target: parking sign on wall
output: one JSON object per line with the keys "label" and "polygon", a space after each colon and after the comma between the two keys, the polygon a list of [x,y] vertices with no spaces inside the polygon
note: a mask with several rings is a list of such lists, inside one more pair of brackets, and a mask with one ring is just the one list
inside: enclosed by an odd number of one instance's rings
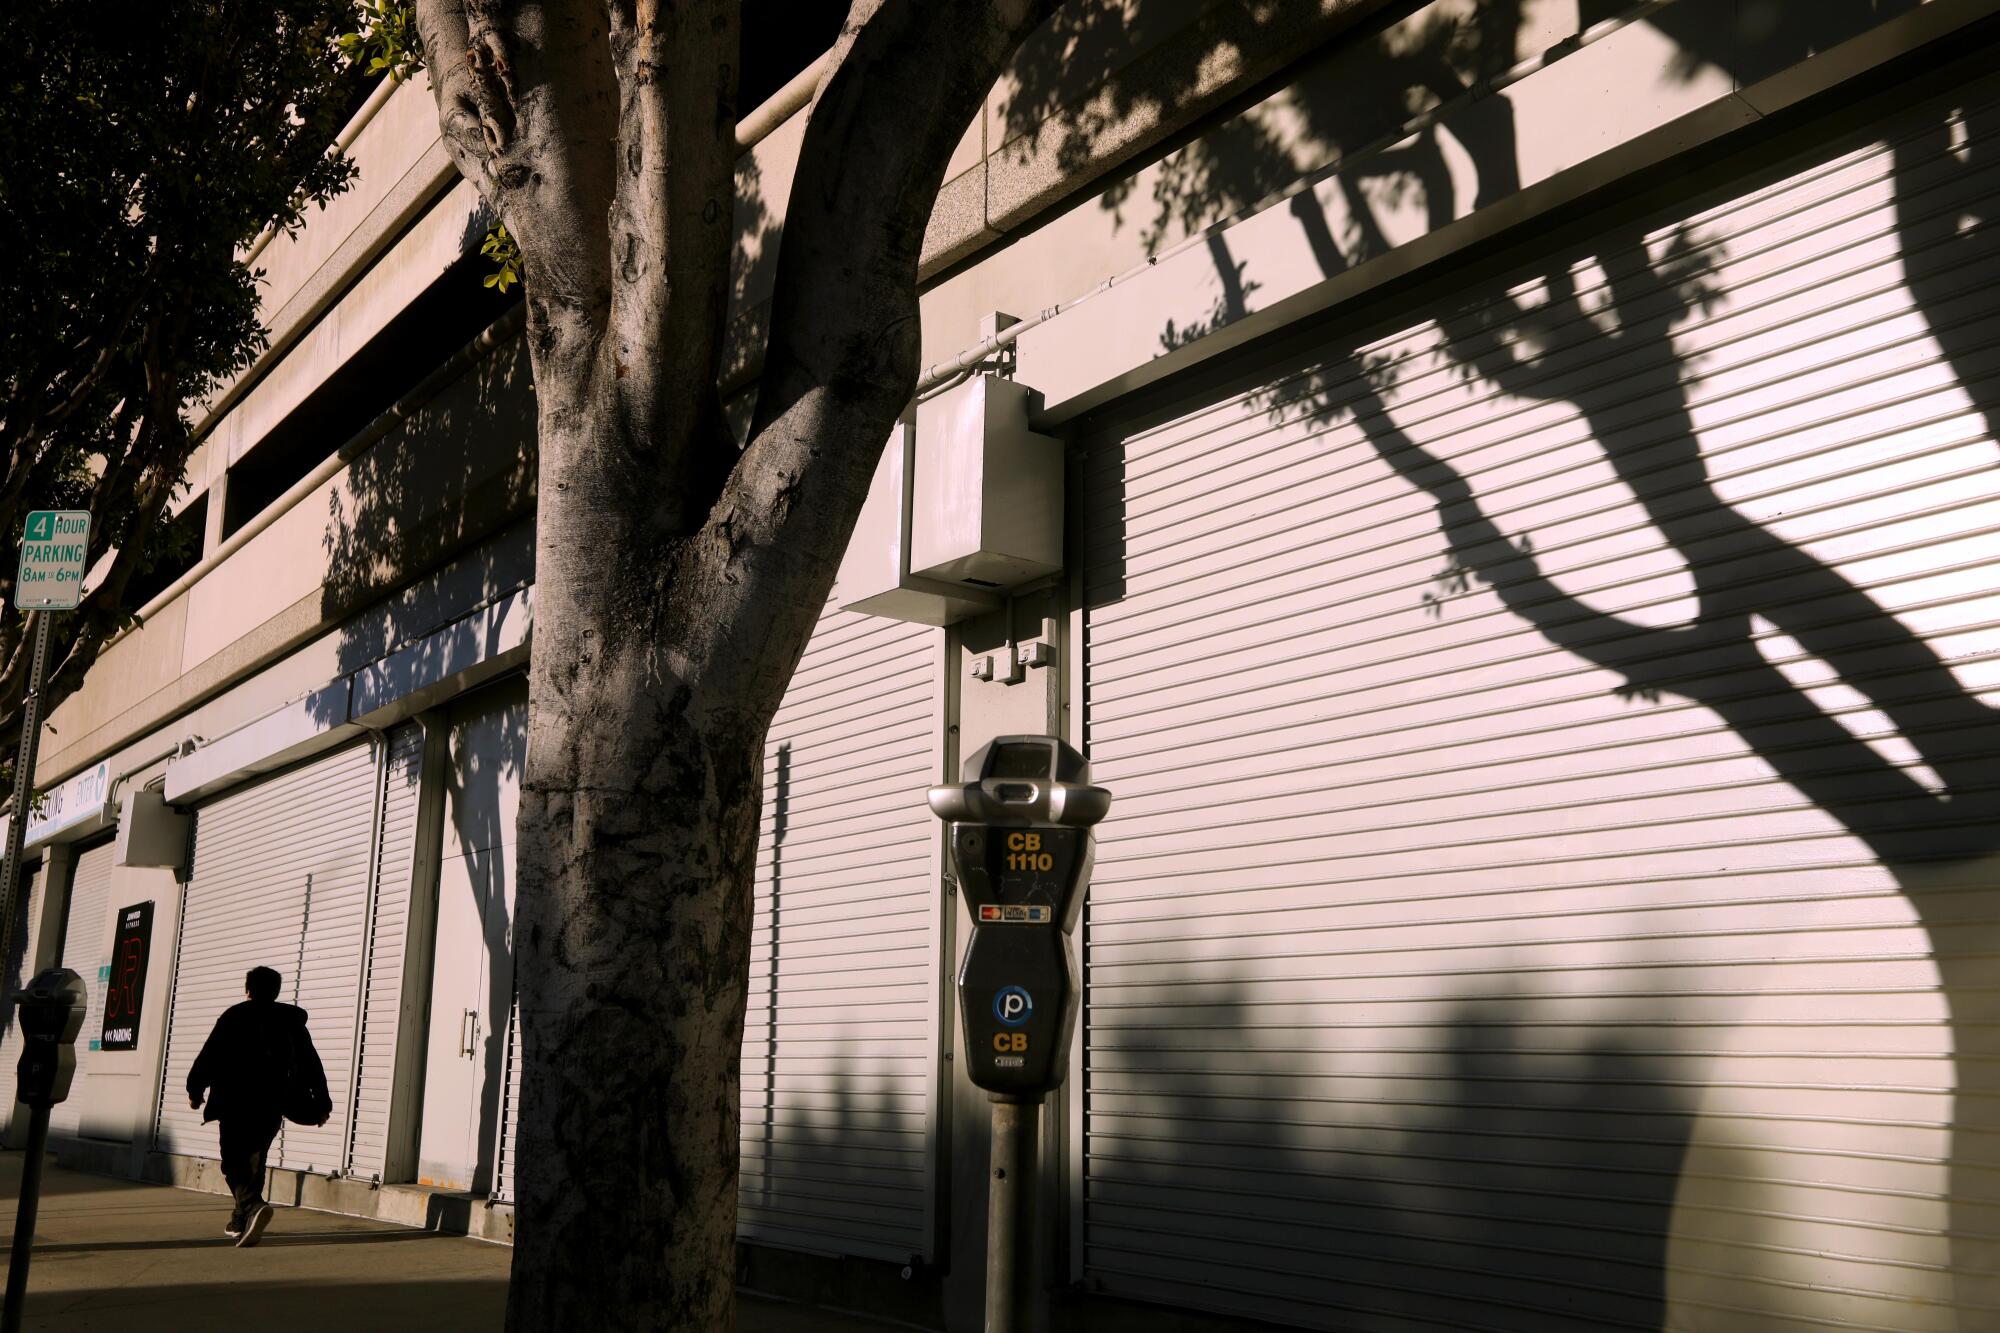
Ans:
{"label": "parking sign on wall", "polygon": [[105,988],[100,1050],[125,1051],[137,1049],[149,959],[154,903],[149,901],[121,909],[113,945],[113,960],[100,979]]}

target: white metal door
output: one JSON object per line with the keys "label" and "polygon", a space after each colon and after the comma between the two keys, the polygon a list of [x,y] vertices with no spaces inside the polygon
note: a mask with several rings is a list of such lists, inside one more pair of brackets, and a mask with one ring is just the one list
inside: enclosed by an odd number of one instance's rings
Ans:
{"label": "white metal door", "polygon": [[936,980],[932,959],[940,894],[932,859],[940,828],[925,804],[941,723],[941,632],[830,609],[823,614],[768,733],[749,998],[742,1072],[742,1159],[739,1234],[769,1244],[901,1261],[931,1252],[931,1130]]}
{"label": "white metal door", "polygon": [[450,770],[440,880],[419,1173],[424,1182],[485,1193],[493,1191],[501,1134],[503,1086],[508,1076],[508,1018],[513,992],[511,945],[513,855],[521,763],[525,753],[526,683],[515,681],[481,694],[453,713],[450,736]]}
{"label": "white metal door", "polygon": [[51,1110],[50,1131],[55,1134],[73,1137],[81,1133],[91,1090],[88,1079],[99,1058],[105,987],[109,970],[106,955],[110,934],[109,897],[115,847],[107,841],[78,852],[73,862],[63,937],[57,964],[74,970],[83,979],[88,992],[85,1016],[75,1043],[76,1068],[69,1097]]}
{"label": "white metal door", "polygon": [[[1991,83],[1731,194],[1529,266],[1497,283],[1087,443],[1087,735],[1096,778],[1116,793],[1089,899],[1082,1258],[1090,1282],[1108,1292],[1316,1328],[1931,1330],[2000,1326],[2000,1311],[1954,1293],[1953,1208],[1970,1201],[1992,1218],[2000,1182],[1950,1161],[1991,1141],[1992,981],[1950,994],[1940,980],[1992,956],[1994,860],[1949,860],[1991,820],[1993,769],[1973,780],[1953,752],[1990,743],[2000,686],[1999,469],[1981,407],[1994,402],[2000,278],[1991,208],[2000,173],[1964,171],[1973,101],[1992,119]],[[1920,307],[1908,273],[1939,268],[1912,217],[1964,259],[1945,296]],[[1743,640],[1717,624],[1718,607],[1741,607]]]}

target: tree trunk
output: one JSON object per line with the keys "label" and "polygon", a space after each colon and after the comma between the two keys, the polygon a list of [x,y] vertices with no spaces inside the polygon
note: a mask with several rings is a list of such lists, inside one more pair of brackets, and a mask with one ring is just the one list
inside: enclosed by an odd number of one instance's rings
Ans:
{"label": "tree trunk", "polygon": [[510,1329],[732,1329],[740,1060],[764,735],[826,598],[885,439],[914,388],[918,348],[917,272],[925,229],[947,163],[1007,58],[1055,0],[855,0],[814,102],[784,218],[764,366],[748,443],[739,453],[716,404],[728,289],[739,11],[733,0],[416,0],[446,146],[521,244],[539,419],[537,566],[527,768],[520,813],[515,957],[524,1053]]}
{"label": "tree trunk", "polygon": [[732,1329],[739,1083],[764,728],[759,712],[712,707],[712,691],[680,675],[651,632],[675,607],[661,586],[675,551],[643,537],[650,507],[645,490],[605,490],[588,484],[605,449],[618,447],[618,425],[603,414],[552,422],[544,408],[543,465],[558,481],[542,499],[527,764],[518,819],[516,961],[524,1067],[515,1184],[520,1225],[508,1328],[522,1332],[570,1327],[628,1328],[634,1311],[648,1311],[666,1328]]}

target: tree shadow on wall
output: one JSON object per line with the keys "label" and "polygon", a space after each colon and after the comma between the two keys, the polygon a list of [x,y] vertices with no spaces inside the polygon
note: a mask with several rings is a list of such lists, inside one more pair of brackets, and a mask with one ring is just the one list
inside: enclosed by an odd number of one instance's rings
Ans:
{"label": "tree shadow on wall", "polygon": [[[1900,889],[1927,933],[1949,1011],[1956,1090],[1946,1189],[1955,1307],[1967,1322],[1990,1318],[2000,1298],[2000,1003],[1985,976],[2000,945],[2000,790],[1990,756],[2000,752],[2000,717],[1962,682],[1936,649],[1848,575],[1746,514],[1719,489],[1695,428],[1696,371],[1676,350],[1675,330],[1711,315],[1726,259],[1715,240],[1676,222],[1694,207],[1609,231],[1496,282],[1405,316],[1397,329],[1436,320],[1439,358],[1462,377],[1528,403],[1565,404],[1686,576],[1693,611],[1669,624],[1608,612],[1573,591],[1567,552],[1504,529],[1504,512],[1452,458],[1396,419],[1399,383],[1415,364],[1348,341],[1312,372],[1302,397],[1264,402],[1273,416],[1323,430],[1348,422],[1381,461],[1432,504],[1446,547],[1446,568],[1417,614],[1446,614],[1451,594],[1481,584],[1548,643],[1623,679],[1620,693],[1637,705],[1678,697],[1711,710],[1770,769],[1862,843]],[[1470,17],[1416,21],[1374,37],[1361,82],[1303,75],[1289,92],[1292,121],[1252,109],[1177,152],[1156,170],[1150,243],[1198,229],[1294,185],[1321,160],[1341,165],[1286,203],[1325,278],[1375,260],[1393,249],[1385,214],[1415,209],[1429,232],[1519,188],[1521,174],[1508,95],[1495,92],[1388,148],[1350,156],[1419,104],[1449,103],[1521,60],[1522,5],[1478,4]],[[1893,219],[1906,283],[1958,384],[1993,430],[2000,358],[1983,294],[2000,276],[1988,201],[1978,194],[1978,171],[1991,158],[1996,97],[1937,101],[1893,146]],[[1864,29],[1908,4],[1726,5],[1696,2],[1661,10],[1653,21],[1688,50],[1688,68],[1707,59],[1748,83]],[[1163,328],[1159,343],[1168,351],[1244,317],[1255,276],[1216,229],[1205,237],[1220,292],[1214,309],[1191,325]],[[1471,200],[1444,146],[1447,138],[1474,168]],[[1887,720],[1888,736],[1864,736],[1850,725],[1868,710]],[[1514,1299],[1482,1278],[1497,1313]],[[1748,37],[1715,18],[1765,24]],[[1797,403],[1793,420],[1819,422],[1810,402]]]}
{"label": "tree shadow on wall", "polygon": [[[786,1050],[754,1033],[746,1045],[737,1236],[751,1245],[905,1265],[917,1259],[931,1180],[926,1157],[926,1127],[920,1088],[928,1079],[922,1070],[872,1068],[866,1059],[830,1057],[823,1042],[794,1039]],[[856,1281],[854,1305],[898,1300],[897,1317],[938,1325],[935,1291],[922,1284],[881,1290]],[[756,1287],[770,1294],[817,1303],[845,1304],[807,1278],[766,1268]]]}
{"label": "tree shadow on wall", "polygon": [[[421,641],[447,623],[532,581],[532,513],[536,462],[535,402],[527,352],[518,334],[468,354],[462,373],[423,398],[418,386],[448,358],[486,337],[485,328],[519,304],[500,301],[478,284],[488,264],[475,253],[491,219],[483,208],[469,215],[461,246],[466,255],[403,318],[414,318],[420,305],[437,309],[404,336],[412,364],[402,369],[403,397],[383,406],[396,420],[379,438],[360,447],[325,496],[326,524],[321,541],[328,569],[320,607],[324,620],[341,625],[339,667],[354,672]],[[435,660],[409,663],[419,677],[433,676],[468,645],[447,642],[436,645]]]}
{"label": "tree shadow on wall", "polygon": [[[2000,441],[2000,388],[1990,376],[1988,337],[1972,321],[1952,316],[1968,292],[2000,263],[2000,219],[1989,184],[2000,148],[2000,94],[1987,94],[1941,105],[1925,126],[1892,144],[1894,166],[1903,185],[1896,193],[1897,227],[1905,278],[1918,306],[1930,317],[1931,331],[1986,420],[1988,437]],[[1923,0],[1817,0],[1808,6],[1763,1],[1727,9],[1681,4],[1647,15],[1645,20],[1685,52],[1684,73],[1706,63],[1726,71],[1740,86],[1750,84],[1833,47],[1878,24],[1920,8]],[[1581,0],[1585,24],[1611,17],[1624,7],[1618,0]]]}
{"label": "tree shadow on wall", "polygon": [[1386,978],[1354,1012],[1366,1021],[1290,1026],[1270,984],[1250,975],[1178,989],[1173,1023],[1107,989],[1093,1003],[1087,1094],[1086,1265],[1100,1289],[1311,1328],[1455,1327],[1540,1333],[1663,1326],[1672,1219],[1707,1061],[1663,1005],[1647,1027],[1623,1031],[1596,1018],[1590,994],[1539,993],[1510,981],[1507,950],[1495,948],[1483,985],[1463,976],[1401,986]]}
{"label": "tree shadow on wall", "polygon": [[[470,215],[460,246],[465,255],[382,337],[407,353],[394,378],[373,387],[380,404],[334,427],[357,429],[386,412],[396,420],[374,441],[349,446],[354,455],[328,494],[322,546],[329,566],[320,606],[326,621],[341,624],[340,669],[359,670],[533,581],[533,514],[537,461],[537,406],[528,351],[517,331],[495,342],[483,331],[515,307],[479,285],[492,266],[475,253],[492,220],[483,208]],[[777,228],[762,190],[759,164],[746,154],[737,169],[735,304],[749,304],[767,282],[777,254]],[[423,394],[421,382],[461,348],[469,361],[457,376]],[[445,661],[412,663],[428,679]],[[443,640],[439,651],[462,652],[463,645]],[[342,446],[340,437],[323,436],[323,448]]]}

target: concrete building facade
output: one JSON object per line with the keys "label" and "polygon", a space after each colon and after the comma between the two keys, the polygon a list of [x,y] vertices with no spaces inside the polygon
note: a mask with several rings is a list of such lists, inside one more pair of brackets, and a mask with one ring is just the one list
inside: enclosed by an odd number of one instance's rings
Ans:
{"label": "concrete building facade", "polygon": [[[2000,932],[2000,638],[2000,241],[2000,23],[1992,0],[1300,0],[1092,0],[1030,40],[953,159],[925,247],[925,384],[770,734],[742,1095],[741,1277],[749,1286],[956,1330],[978,1327],[987,1105],[959,1072],[954,966],[967,928],[922,791],[993,735],[1053,731],[1080,746],[1115,797],[1079,934],[1085,996],[1068,1082],[1044,1115],[1042,1266],[1053,1328],[1981,1330],[2000,1315],[2000,1033],[1991,978]],[[483,217],[443,153],[428,87],[385,84],[346,132],[360,184],[260,255],[272,350],[211,405],[184,510],[205,546],[48,722],[13,967],[74,966],[93,987],[75,1090],[54,1123],[60,1157],[100,1171],[212,1185],[216,1144],[179,1091],[194,1050],[251,965],[274,965],[310,1016],[337,1101],[326,1128],[288,1127],[273,1159],[285,1199],[508,1237],[518,1086],[509,920],[533,610],[534,414],[517,310],[477,283]],[[931,420],[968,371],[1025,387],[1033,432],[1060,442],[1059,569],[995,588],[922,576],[923,473],[940,466]],[[794,88],[744,120],[732,402],[755,395],[758,335],[803,118]]]}

